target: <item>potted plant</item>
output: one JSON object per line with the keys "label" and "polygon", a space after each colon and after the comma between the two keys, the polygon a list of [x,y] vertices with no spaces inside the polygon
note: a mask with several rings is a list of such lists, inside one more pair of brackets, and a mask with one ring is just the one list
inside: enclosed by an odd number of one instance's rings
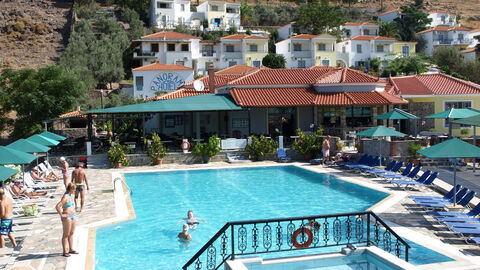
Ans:
{"label": "potted plant", "polygon": [[355,142],[355,148],[356,148],[358,153],[361,153],[361,145],[360,141],[356,141],[358,142]]}
{"label": "potted plant", "polygon": [[344,141],[339,140],[336,144],[336,147],[337,151],[342,151],[343,149],[344,146],[345,148],[346,144]]}
{"label": "potted plant", "polygon": [[411,161],[416,167],[419,163],[419,156],[418,151],[422,148],[420,144],[416,143],[410,143],[409,147],[408,148],[408,152],[411,157]]}
{"label": "potted plant", "polygon": [[293,149],[303,155],[307,161],[311,160],[315,154],[320,152],[322,147],[322,140],[321,136],[323,135],[323,129],[319,127],[319,129],[312,134],[313,135],[308,135],[303,132],[298,128],[296,132],[299,137],[297,141],[293,143],[292,148]]}
{"label": "potted plant", "polygon": [[468,128],[464,128],[460,130],[460,134],[463,136],[467,136],[469,133],[469,129]]}
{"label": "potted plant", "polygon": [[167,153],[167,149],[164,146],[159,135],[157,133],[153,132],[152,134],[152,138],[151,142],[147,142],[147,152],[153,163],[157,165],[161,165],[164,157],[165,157]]}
{"label": "potted plant", "polygon": [[116,140],[113,145],[108,151],[108,157],[109,161],[113,164],[115,168],[119,168],[123,165],[124,166],[128,166],[129,162],[126,157],[125,152],[130,147],[120,145],[119,141],[117,140]]}
{"label": "potted plant", "polygon": [[201,156],[202,158],[203,163],[209,163],[210,159],[214,156],[221,150],[220,143],[220,138],[216,135],[214,135],[209,138],[207,142],[203,143],[200,143],[196,144],[191,153],[197,156]]}
{"label": "potted plant", "polygon": [[114,136],[113,135],[112,126],[112,122],[109,120],[105,122],[105,130],[107,131],[107,135],[110,137]]}
{"label": "potted plant", "polygon": [[271,153],[275,151],[278,147],[278,143],[275,140],[266,138],[264,135],[262,135],[258,137],[254,135],[253,135],[251,136],[250,137],[250,144],[247,145],[245,149],[249,154],[250,158],[252,158],[257,161],[265,160],[264,159],[264,157],[266,153]]}

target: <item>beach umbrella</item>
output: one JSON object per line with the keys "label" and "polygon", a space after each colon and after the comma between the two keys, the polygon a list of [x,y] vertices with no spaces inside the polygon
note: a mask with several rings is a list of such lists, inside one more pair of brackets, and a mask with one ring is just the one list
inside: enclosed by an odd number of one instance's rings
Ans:
{"label": "beach umbrella", "polygon": [[20,151],[28,153],[44,153],[48,152],[51,148],[26,139],[20,139],[8,145],[7,146],[7,147]]}
{"label": "beach umbrella", "polygon": [[[479,126],[480,126],[480,115],[474,115],[476,116],[466,117],[468,118],[459,119],[452,121],[453,123],[467,125],[473,126],[473,145],[477,146],[476,145],[476,127]],[[476,166],[476,158],[474,158],[473,165],[473,172],[475,172]]]}
{"label": "beach umbrella", "polygon": [[[402,137],[407,136],[406,134],[399,132],[381,125],[370,129],[357,133],[357,136],[374,137],[389,137],[393,136]],[[381,160],[381,142],[380,144],[380,153],[379,155]]]}
{"label": "beach umbrella", "polygon": [[0,165],[15,164],[28,164],[37,158],[37,156],[27,153],[20,151],[4,146],[0,146]]}
{"label": "beach umbrella", "polygon": [[374,117],[374,119],[379,120],[403,120],[414,119],[415,121],[415,137],[417,134],[417,119],[421,119],[420,118],[414,115],[397,108],[395,108],[395,109],[391,111],[378,116]]}
{"label": "beach umbrella", "polygon": [[[456,138],[454,138],[443,142],[427,148],[418,151],[418,153],[429,158],[436,159],[454,159],[454,188],[456,185],[456,167],[458,158],[472,158],[480,156],[480,148]],[[456,199],[454,195],[454,206],[456,203]]]}
{"label": "beach umbrella", "polygon": [[2,166],[0,166],[0,181],[3,182],[9,178],[17,173],[18,173],[18,171],[14,169],[9,168]]}
{"label": "beach umbrella", "polygon": [[32,141],[45,146],[55,146],[59,144],[59,142],[55,140],[48,138],[42,135],[36,134],[26,138],[30,141]]}
{"label": "beach umbrella", "polygon": [[[430,119],[461,119],[470,117],[478,115],[480,115],[480,111],[475,109],[469,108],[462,108],[458,109],[454,108],[450,108],[442,112],[430,115],[425,117],[425,118]],[[452,129],[451,122],[449,122],[449,137],[453,136],[452,135]]]}
{"label": "beach umbrella", "polygon": [[48,138],[51,139],[59,141],[62,141],[67,139],[68,138],[51,132],[45,131],[41,133],[40,134],[40,135]]}

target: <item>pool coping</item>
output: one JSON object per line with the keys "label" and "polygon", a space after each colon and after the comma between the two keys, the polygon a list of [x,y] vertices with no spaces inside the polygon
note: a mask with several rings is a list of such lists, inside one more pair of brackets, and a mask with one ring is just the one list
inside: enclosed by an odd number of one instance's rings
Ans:
{"label": "pool coping", "polygon": [[[124,188],[124,175],[130,173],[140,173],[161,172],[195,170],[209,170],[229,168],[275,167],[276,166],[294,166],[318,173],[328,174],[338,179],[389,194],[388,196],[366,210],[380,214],[406,197],[408,193],[401,191],[392,191],[377,185],[360,180],[356,176],[350,177],[342,176],[323,167],[313,166],[307,163],[293,162],[295,163],[267,164],[243,164],[232,167],[220,166],[189,168],[159,169],[132,171],[122,171],[112,172],[112,180],[119,177],[123,179],[120,185],[115,184],[114,194],[116,215],[115,217],[87,224],[77,227],[74,237],[74,244],[80,252],[80,256],[71,256],[67,260],[66,270],[73,270],[78,269],[77,265],[84,265],[86,270],[95,269],[95,249],[96,229],[102,227],[133,219],[135,218],[135,213],[130,195]],[[392,228],[400,236],[452,259],[454,261],[415,266],[419,269],[429,270],[455,267],[455,269],[478,269],[480,265],[480,258],[475,260],[472,256],[466,256],[460,249],[439,240],[399,225],[383,218],[386,224]],[[470,268],[475,265],[477,268]]]}

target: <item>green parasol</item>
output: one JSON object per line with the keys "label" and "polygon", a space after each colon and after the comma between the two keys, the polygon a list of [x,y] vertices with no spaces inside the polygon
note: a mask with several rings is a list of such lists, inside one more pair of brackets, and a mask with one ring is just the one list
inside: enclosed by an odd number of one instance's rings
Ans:
{"label": "green parasol", "polygon": [[51,139],[59,141],[62,141],[67,139],[68,138],[51,132],[45,131],[41,133],[40,134],[40,135],[48,138]]}
{"label": "green parasol", "polygon": [[9,178],[17,173],[18,173],[18,171],[14,169],[9,168],[2,166],[0,166],[0,181],[3,182]]}
{"label": "green parasol", "polygon": [[[356,134],[357,136],[374,137],[392,137],[390,136],[402,137],[407,136],[406,134],[399,132],[396,131],[381,125],[382,126],[377,126],[373,128],[366,130],[363,131]],[[380,160],[382,160],[381,151],[381,146],[382,144],[380,142],[380,152],[379,157],[380,155]]]}
{"label": "green parasol", "polygon": [[51,148],[25,139],[20,139],[8,145],[7,146],[7,147],[20,151],[28,153],[44,153],[48,152]]}
{"label": "green parasol", "polygon": [[48,138],[38,134],[36,134],[26,138],[30,141],[32,141],[45,146],[55,146],[59,144],[59,142],[55,140]]}

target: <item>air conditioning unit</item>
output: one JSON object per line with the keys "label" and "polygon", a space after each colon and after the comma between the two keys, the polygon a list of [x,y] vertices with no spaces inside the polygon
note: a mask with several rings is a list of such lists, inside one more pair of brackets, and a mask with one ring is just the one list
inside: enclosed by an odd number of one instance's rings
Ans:
{"label": "air conditioning unit", "polygon": [[184,57],[185,62],[187,59],[188,61],[188,57]]}

